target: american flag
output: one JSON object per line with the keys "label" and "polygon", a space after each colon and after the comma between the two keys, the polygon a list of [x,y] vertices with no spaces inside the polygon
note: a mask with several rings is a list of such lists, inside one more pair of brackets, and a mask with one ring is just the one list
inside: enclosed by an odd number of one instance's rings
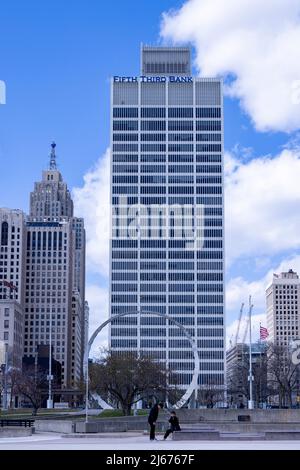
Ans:
{"label": "american flag", "polygon": [[17,287],[13,284],[12,280],[11,282],[4,280],[2,282],[4,287],[6,287],[12,290],[17,290]]}
{"label": "american flag", "polygon": [[267,329],[268,328],[262,327],[260,324],[260,340],[266,340],[269,335],[269,333]]}

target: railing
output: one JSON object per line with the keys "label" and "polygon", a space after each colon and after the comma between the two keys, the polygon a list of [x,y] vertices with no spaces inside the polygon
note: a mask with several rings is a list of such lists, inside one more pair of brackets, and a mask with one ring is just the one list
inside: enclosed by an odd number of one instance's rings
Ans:
{"label": "railing", "polygon": [[34,423],[34,420],[32,419],[0,419],[0,427],[18,426],[19,427],[32,427]]}

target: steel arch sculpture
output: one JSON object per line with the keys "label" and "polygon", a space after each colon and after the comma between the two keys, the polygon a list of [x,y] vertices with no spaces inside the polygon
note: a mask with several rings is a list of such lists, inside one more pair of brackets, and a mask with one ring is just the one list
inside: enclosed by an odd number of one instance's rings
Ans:
{"label": "steel arch sculpture", "polygon": [[187,402],[192,395],[193,391],[197,389],[199,370],[200,372],[199,362],[200,364],[199,357],[196,343],[185,327],[181,324],[168,315],[160,313],[141,310],[142,311],[129,311],[114,315],[100,325],[95,331],[91,337],[88,342],[88,346],[87,350],[85,354],[84,362],[86,365],[91,347],[94,341],[98,335],[108,324],[117,319],[125,316],[141,314],[149,314],[163,318],[168,320],[180,329],[184,334],[188,340],[191,346],[194,356],[194,366],[193,377],[191,382],[183,396],[177,402],[174,406],[175,409],[179,409],[183,407]]}

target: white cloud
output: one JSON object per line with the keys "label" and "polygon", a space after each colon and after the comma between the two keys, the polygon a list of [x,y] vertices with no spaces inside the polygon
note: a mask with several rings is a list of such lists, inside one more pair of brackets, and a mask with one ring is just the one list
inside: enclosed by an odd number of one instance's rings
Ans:
{"label": "white cloud", "polygon": [[[266,318],[265,314],[256,314],[251,317],[252,329],[252,343],[258,342],[259,338],[259,333],[260,323],[262,326],[266,326]],[[235,344],[236,337],[238,325],[238,320],[236,320],[227,326],[226,333],[226,349],[228,349]],[[249,324],[247,327],[247,318],[248,317],[244,316],[248,314],[248,309],[247,308],[243,317],[240,325],[239,334],[236,342],[241,342],[245,341],[245,343],[249,343]]]}
{"label": "white cloud", "polygon": [[225,186],[226,247],[229,264],[241,257],[253,257],[257,258],[271,256],[285,250],[294,250],[300,248],[300,220],[299,216],[300,198],[300,153],[298,149],[291,150],[285,149],[276,157],[266,157],[253,159],[249,162],[243,163],[231,154],[226,154],[225,175]]}
{"label": "white cloud", "polygon": [[[79,217],[83,217],[85,221],[86,235],[86,250],[87,272],[93,274],[93,273],[100,274],[104,280],[108,278],[109,264],[109,215],[110,173],[110,151],[108,149],[103,156],[99,159],[94,168],[88,171],[84,177],[84,183],[82,187],[73,189],[73,196],[76,213]],[[86,290],[86,298],[89,303],[90,310],[89,327],[89,338],[100,324],[108,318],[108,289],[103,286],[87,283]],[[99,348],[107,346],[108,330],[106,327],[96,339],[91,350],[91,355],[98,356]]]}
{"label": "white cloud", "polygon": [[221,75],[232,79],[226,86],[226,93],[239,99],[242,107],[251,117],[256,128],[261,131],[292,131],[300,128],[300,4],[298,0],[187,0],[180,9],[163,14],[161,34],[164,39],[179,43],[192,42],[196,48],[196,65],[202,76],[212,76]]}
{"label": "white cloud", "polygon": [[259,336],[259,323],[261,322],[263,326],[266,326],[266,303],[265,292],[267,287],[271,284],[274,272],[278,274],[292,269],[300,274],[300,255],[288,257],[280,262],[280,264],[269,270],[261,279],[254,281],[249,281],[240,277],[230,279],[226,287],[226,304],[227,310],[231,315],[231,319],[234,315],[235,320],[231,321],[227,328],[227,348],[230,344],[230,340],[234,340],[238,325],[238,320],[240,308],[242,303],[245,303],[242,319],[239,338],[241,340],[245,331],[246,319],[249,309],[249,294],[252,298],[252,302],[254,306],[253,311],[253,338],[257,340]]}
{"label": "white cloud", "polygon": [[[86,297],[89,303],[90,312],[89,325],[89,339],[94,332],[104,321],[108,319],[108,290],[107,288],[92,284],[88,284],[86,290]],[[90,357],[97,356],[99,355],[99,348],[107,347],[108,337],[108,325],[100,333],[95,340],[91,349]]]}
{"label": "white cloud", "polygon": [[110,150],[108,149],[104,155],[100,158],[94,168],[88,171],[84,177],[84,184],[82,187],[73,189],[73,193],[74,205],[77,216],[85,218],[85,223],[87,242],[86,247],[87,267],[90,272],[100,273],[105,276],[108,276],[109,258],[109,213],[110,207],[109,203],[110,187]]}
{"label": "white cloud", "polygon": [[267,285],[271,282],[272,276],[273,271],[269,273],[261,279],[254,281],[249,281],[241,277],[236,277],[229,280],[226,287],[226,304],[228,311],[237,311],[236,315],[238,318],[238,313],[243,302],[245,304],[244,309],[244,314],[248,308],[249,295],[251,294],[252,300],[255,304],[255,311],[260,313],[265,311],[265,299],[264,295]]}

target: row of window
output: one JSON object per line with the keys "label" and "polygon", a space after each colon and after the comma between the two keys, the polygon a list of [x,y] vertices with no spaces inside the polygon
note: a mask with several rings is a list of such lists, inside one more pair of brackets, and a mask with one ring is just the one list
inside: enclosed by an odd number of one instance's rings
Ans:
{"label": "row of window", "polygon": [[[164,133],[141,133],[140,135],[136,133],[113,133],[113,142],[119,142],[150,141],[163,142],[167,141],[166,136],[168,136]],[[190,133],[178,133],[174,134],[169,132],[168,137],[169,142],[175,141],[182,142],[193,142],[194,138],[194,134]],[[221,133],[213,133],[205,134],[207,133],[195,134],[195,140],[204,142],[217,141],[221,141],[222,139]]]}
{"label": "row of window", "polygon": [[[138,297],[135,295],[115,294],[111,294],[111,301],[113,304],[126,303],[133,304],[138,302]],[[175,295],[169,294],[168,299],[168,303],[174,303],[191,304],[195,302],[195,295]],[[167,303],[167,296],[158,294],[148,295],[140,294],[140,303]],[[197,295],[197,303],[223,304],[223,295]]]}
{"label": "row of window", "polygon": [[[203,351],[199,350],[198,353],[200,359],[209,359],[222,360],[224,356],[223,351]],[[193,359],[193,352],[188,350],[184,351],[181,350],[177,351],[169,351],[169,359],[184,359],[188,360],[189,359]]]}
{"label": "row of window", "polygon": [[138,194],[140,188],[140,194],[167,194],[167,192],[170,194],[195,194],[195,190],[196,188],[196,194],[222,194],[222,186],[197,186],[195,189],[193,186],[171,186],[167,187],[163,186],[112,186],[112,194],[117,195]]}
{"label": "row of window", "polygon": [[[168,146],[165,144],[141,144],[141,152],[177,152],[193,152],[194,148],[193,144],[168,144]],[[222,144],[196,144],[196,152],[222,152]],[[113,152],[138,152],[138,144],[128,144],[118,143],[113,145]]]}
{"label": "row of window", "polygon": [[[195,286],[194,283],[190,284],[190,283],[184,284],[186,283],[179,284],[177,282],[173,284],[169,284],[168,289],[169,292],[203,292],[207,293],[214,292],[223,292],[223,288],[222,284],[200,284]],[[138,292],[138,284],[131,282],[127,284],[123,282],[122,283],[112,284],[111,288],[112,292]],[[140,284],[140,292],[166,292],[166,284],[149,283],[147,284]],[[142,272],[140,278],[145,277],[144,282],[146,280],[151,281],[155,280],[146,278],[150,276],[142,276]],[[159,279],[158,280],[159,276],[154,276],[156,277],[155,281],[162,280],[166,281],[166,279]],[[156,273],[165,275],[160,277],[166,277],[166,273]],[[125,280],[128,281],[128,279]]]}
{"label": "row of window", "polygon": [[[169,292],[198,292],[222,292],[222,284],[216,285],[211,285],[212,289],[208,289],[206,285],[201,284],[197,286],[193,284],[180,284],[177,283],[173,284],[169,284],[168,289]],[[138,284],[130,283],[127,284],[121,283],[117,284],[112,284],[111,288],[112,292],[138,292]],[[147,284],[140,284],[139,288],[140,292],[166,292],[166,284],[149,283]],[[217,285],[221,288],[217,289]]]}
{"label": "row of window", "polygon": [[[130,239],[121,240],[117,239],[112,239],[112,248],[115,249],[138,248],[139,244],[142,250],[144,248],[150,249],[159,248],[166,248],[179,249],[186,248],[186,240],[159,240],[161,239],[149,240],[141,239],[139,243],[138,240]],[[197,252],[197,258],[202,259],[222,259],[223,251],[204,251],[202,250]],[[179,251],[174,251],[175,254]]]}
{"label": "row of window", "polygon": [[[167,336],[171,338],[174,337],[185,337],[185,333],[178,327],[177,328],[169,327],[168,329],[164,328],[158,328],[154,326],[150,328],[148,324],[146,328],[141,327],[139,331],[141,337],[165,337]],[[206,338],[213,337],[218,337],[223,338],[224,332],[223,328],[197,328],[196,332],[194,328],[186,328],[186,331],[189,335],[194,337],[196,333],[198,337]],[[112,337],[115,336],[120,337],[133,336],[137,336],[138,332],[137,328],[133,327],[129,327],[123,326],[118,328],[114,324],[111,328],[110,333]]]}
{"label": "row of window", "polygon": [[[194,204],[194,197],[178,196],[169,196],[168,198],[163,196],[141,196],[140,198],[137,196],[132,196],[122,195],[121,197],[117,196],[112,196],[112,202],[113,206],[125,206],[136,205],[140,202],[141,205],[149,206],[154,205],[165,205],[167,202],[172,205],[175,204]],[[222,197],[196,197],[196,204],[200,204],[204,206],[222,206]],[[217,211],[222,212],[222,208],[204,207],[204,211]],[[213,213],[212,215],[222,215],[221,213],[217,214]]]}
{"label": "row of window", "polygon": [[[113,118],[139,118],[139,108],[133,107],[113,107]],[[166,108],[158,107],[141,107],[140,110],[140,116],[143,118],[166,118]],[[196,107],[196,118],[221,118],[221,107]],[[171,107],[173,108],[168,108],[168,117],[179,118],[192,118],[194,114],[194,109],[186,107],[182,108],[178,107],[177,108]]]}
{"label": "row of window", "polygon": [[[179,305],[175,306],[168,306],[168,314],[172,316],[173,315],[195,315],[195,309],[194,305],[187,305],[183,306]],[[197,315],[223,315],[223,306],[219,305],[206,305],[202,306],[197,306]],[[166,314],[167,307],[164,305],[150,305],[143,308],[142,312],[149,314],[151,314],[151,312],[156,313]],[[137,310],[136,307],[130,307],[122,305],[114,305],[111,309],[111,315],[123,313],[130,311],[136,314]]]}
{"label": "row of window", "polygon": [[63,238],[63,232],[42,232],[27,232],[27,250],[49,250],[54,251],[63,249],[63,239],[64,237],[64,246],[66,250],[67,236],[66,232]]}
{"label": "row of window", "polygon": [[[165,165],[141,165],[140,169],[140,173],[166,173],[167,171],[170,173],[180,173],[178,174],[187,173],[222,173],[222,165],[196,165],[196,169],[193,165],[168,165],[168,167]],[[114,177],[117,173],[124,175],[124,173],[138,173],[139,169],[138,165],[113,165],[113,173]]]}
{"label": "row of window", "polygon": [[[216,325],[223,326],[223,321],[224,321],[222,316],[216,317],[176,317],[172,316],[173,320],[183,325],[188,326],[186,325],[194,326],[197,320],[197,325],[201,325],[214,326]],[[143,325],[154,326],[159,325],[164,326],[167,324],[167,320],[161,317],[152,316],[150,314],[144,317],[142,311],[139,315],[140,319],[140,324]],[[120,318],[115,320],[114,324],[121,325],[137,325],[137,315],[133,317],[126,317]],[[170,320],[170,326],[172,323]]]}
{"label": "row of window", "polygon": [[[175,197],[169,198],[169,205],[171,206],[176,204],[192,206],[194,205],[194,198],[184,197]],[[204,217],[205,216],[222,216],[223,212],[222,207],[202,207]],[[129,210],[131,210],[131,205],[138,206],[138,202],[136,197],[136,204],[134,200],[132,204],[125,205],[119,204],[115,204],[113,209],[115,213],[118,213],[118,210],[120,207],[124,214],[128,213]],[[142,210],[146,210],[152,212],[156,212],[162,211],[160,207],[156,205],[155,207],[150,206],[149,208],[144,206],[142,206]],[[222,225],[220,221],[222,219],[218,219],[210,219],[216,222],[216,226],[220,226]],[[157,242],[163,242],[163,240],[157,240]],[[155,246],[160,246],[159,244]],[[172,207],[169,208],[172,209]],[[212,226],[212,221],[211,224]],[[122,240],[117,240],[120,241]]]}
{"label": "row of window", "polygon": [[[166,259],[167,255],[166,251],[156,251],[150,250],[137,252],[139,251],[117,250],[113,250],[112,255],[112,259],[137,259],[139,254],[141,259]],[[194,259],[194,250],[187,250],[185,251],[169,251],[168,255],[169,259]],[[203,270],[217,269],[218,270],[223,268],[222,263],[218,262],[200,262],[196,265],[198,269]],[[212,254],[209,252],[197,252],[197,258],[200,259],[212,259],[210,258],[221,259],[222,252],[214,252],[219,254],[221,256],[209,256]],[[207,253],[207,258],[205,254],[205,253]]]}
{"label": "row of window", "polygon": [[[198,184],[222,184],[222,180],[221,176],[196,176],[196,178],[192,175],[184,175],[180,174],[175,176],[171,175],[166,178],[166,176],[160,175],[149,175],[140,177],[140,184],[166,184],[167,182],[170,184],[194,184],[195,181],[197,185]],[[113,184],[139,184],[139,177],[131,175],[114,175],[112,180]]]}
{"label": "row of window", "polygon": [[[137,339],[113,338],[110,340],[111,348],[123,348],[130,349],[138,347],[138,343]],[[166,341],[162,339],[141,339],[140,342],[140,348],[156,348],[165,349],[167,346]],[[185,349],[190,348],[190,343],[186,340],[168,340],[168,348],[181,348]],[[223,340],[198,340],[198,344],[206,344],[202,347],[211,348],[218,348],[223,347]]]}
{"label": "row of window", "polygon": [[[143,154],[139,157],[141,162],[157,163],[174,162],[181,162],[181,163],[194,161],[194,154],[169,154],[168,156],[163,154]],[[138,154],[113,154],[113,163],[138,163],[139,159]],[[222,156],[217,154],[204,154],[200,155],[196,154],[195,159],[196,162],[202,163],[208,162],[217,163],[217,162],[221,163],[222,159]],[[121,171],[118,170],[118,166],[114,166],[116,172],[132,172],[131,170],[132,166],[128,165],[129,166],[124,166],[125,170]]]}
{"label": "row of window", "polygon": [[[195,122],[195,131],[221,131],[221,120],[202,120]],[[113,120],[113,131],[138,131],[138,120]],[[162,120],[157,121],[153,120],[146,121],[142,119],[141,124],[141,131],[166,131],[166,121]],[[168,121],[168,131],[194,131],[194,121],[177,121]]]}

